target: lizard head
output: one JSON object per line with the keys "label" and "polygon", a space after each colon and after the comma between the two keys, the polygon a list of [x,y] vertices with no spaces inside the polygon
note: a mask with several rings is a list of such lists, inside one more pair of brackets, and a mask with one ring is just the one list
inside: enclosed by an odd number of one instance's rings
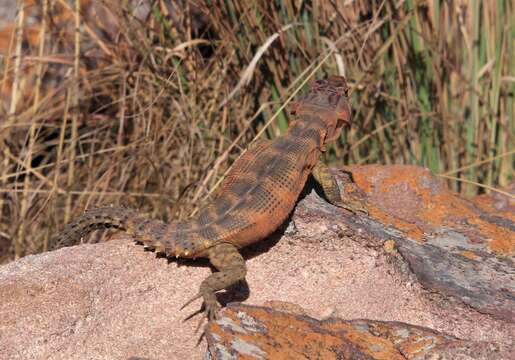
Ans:
{"label": "lizard head", "polygon": [[342,128],[346,125],[351,123],[351,109],[347,98],[348,92],[348,87],[345,78],[341,76],[331,76],[326,79],[315,81],[310,90],[303,98],[293,104],[292,109],[292,114],[300,114],[305,111],[317,111],[326,124],[327,128],[326,141],[331,141],[337,138],[340,134]]}

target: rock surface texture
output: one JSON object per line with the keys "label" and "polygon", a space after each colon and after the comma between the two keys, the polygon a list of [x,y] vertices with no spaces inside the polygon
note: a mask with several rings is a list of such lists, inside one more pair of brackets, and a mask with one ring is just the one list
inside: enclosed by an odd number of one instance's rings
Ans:
{"label": "rock surface texture", "polygon": [[425,169],[405,166],[367,166],[351,168],[357,183],[366,195],[370,211],[369,216],[351,214],[328,204],[312,191],[299,203],[288,226],[270,238],[244,251],[248,267],[247,282],[218,297],[223,303],[237,301],[266,307],[232,305],[224,311],[221,321],[208,325],[204,339],[195,330],[199,317],[183,321],[200,307],[199,302],[180,312],[181,304],[193,294],[210,270],[206,263],[168,261],[118,235],[108,243],[80,245],[22,259],[0,267],[0,352],[5,359],[200,359],[206,352],[206,338],[209,344],[208,356],[218,359],[244,353],[249,358],[262,358],[278,349],[337,357],[362,359],[381,358],[410,358],[508,359],[515,351],[513,344],[515,333],[514,203],[502,198],[484,196],[470,202],[450,192]]}
{"label": "rock surface texture", "polygon": [[422,285],[458,299],[480,311],[515,322],[515,264],[513,260],[515,253],[515,204],[508,202],[498,212],[490,212],[472,202],[456,196],[432,176],[430,172],[411,166],[366,166],[352,170],[372,204],[370,211],[372,221],[365,226],[371,233],[385,240],[393,240],[400,253],[406,260]]}
{"label": "rock surface texture", "polygon": [[320,321],[304,316],[285,313],[268,308],[239,305],[229,305],[221,319],[209,325],[207,340],[211,359],[234,359],[238,358],[269,359],[383,359],[395,360],[400,359],[488,359],[499,355],[498,348],[492,343],[461,340],[454,337],[438,333],[430,329],[398,322],[387,322],[368,320],[351,320],[331,319]]}

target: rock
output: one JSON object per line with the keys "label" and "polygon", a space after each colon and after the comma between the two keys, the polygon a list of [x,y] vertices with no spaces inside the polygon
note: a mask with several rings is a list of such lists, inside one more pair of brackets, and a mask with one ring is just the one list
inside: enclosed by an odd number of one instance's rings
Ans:
{"label": "rock", "polygon": [[[480,207],[487,212],[495,212],[497,216],[505,217],[511,219],[511,221],[515,221],[515,198],[511,198],[501,193],[497,192],[492,192],[490,193],[477,196],[474,198],[472,200],[474,204]],[[502,191],[515,196],[515,182],[513,182],[504,189]]]}
{"label": "rock", "polygon": [[[500,213],[487,211],[449,192],[426,171],[419,167],[353,167],[356,180],[367,196],[371,216],[353,214],[328,204],[312,191],[300,202],[291,219],[295,224],[244,251],[248,268],[247,282],[219,295],[221,302],[240,301],[256,305],[266,304],[317,319],[338,318],[396,321],[429,328],[449,335],[438,335],[456,345],[485,347],[476,342],[488,342],[494,345],[492,354],[509,354],[514,351],[515,322],[509,315],[514,307],[509,295],[514,283],[509,241],[496,234],[511,235],[510,218]],[[126,358],[171,359],[200,358],[206,349],[206,344],[195,331],[198,319],[183,320],[199,309],[200,300],[181,312],[180,306],[196,292],[200,283],[210,272],[206,262],[170,262],[133,244],[127,236],[117,236],[111,242],[96,244],[85,244],[25,258],[0,267],[0,352],[5,359],[122,359]],[[392,325],[380,325],[367,320],[366,324],[376,329],[390,329]],[[473,251],[473,258],[463,255],[463,251]]]}
{"label": "rock", "polygon": [[0,268],[0,347],[3,359],[126,359],[130,357],[156,359],[162,359],[199,357],[202,351],[194,346],[200,334],[195,334],[196,318],[188,322],[183,322],[184,318],[197,309],[192,307],[182,313],[179,309],[183,302],[196,291],[200,282],[209,272],[208,268],[179,267],[175,264],[167,264],[166,259],[157,259],[154,253],[143,251],[142,247],[136,246],[128,239],[120,239],[100,244],[75,246],[44,254],[26,257]]}
{"label": "rock", "polygon": [[489,212],[482,208],[450,191],[426,169],[413,166],[393,166],[387,167],[372,165],[361,167],[350,168],[361,189],[367,194],[370,204],[370,217],[372,222],[365,221],[363,226],[356,224],[358,228],[366,228],[367,232],[385,240],[394,240],[401,255],[405,258],[423,286],[457,298],[482,312],[486,312],[515,322],[515,212],[509,211]]}
{"label": "rock", "polygon": [[388,322],[368,320],[350,320],[332,319],[320,321],[304,316],[290,314],[262,307],[231,304],[223,311],[219,320],[208,325],[206,329],[206,336],[208,344],[208,359],[218,360],[246,358],[251,359],[366,359],[499,359],[500,353],[498,347],[493,343],[461,340],[451,336],[436,332],[430,329],[398,322]]}

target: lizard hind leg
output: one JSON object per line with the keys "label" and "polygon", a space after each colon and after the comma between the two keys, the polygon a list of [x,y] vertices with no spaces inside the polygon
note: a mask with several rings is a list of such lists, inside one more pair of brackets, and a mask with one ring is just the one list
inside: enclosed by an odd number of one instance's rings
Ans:
{"label": "lizard hind leg", "polygon": [[181,309],[185,307],[195,300],[201,297],[203,298],[206,315],[210,321],[217,319],[220,306],[216,298],[215,293],[220,290],[225,289],[241,280],[245,279],[246,271],[246,267],[245,262],[242,256],[234,245],[227,243],[221,243],[210,248],[208,254],[209,259],[213,266],[220,270],[208,276],[201,284],[198,293],[184,304]]}

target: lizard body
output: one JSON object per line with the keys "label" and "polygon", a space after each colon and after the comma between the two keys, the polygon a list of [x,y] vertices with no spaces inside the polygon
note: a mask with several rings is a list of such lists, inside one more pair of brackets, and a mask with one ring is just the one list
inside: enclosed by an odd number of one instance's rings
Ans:
{"label": "lizard body", "polygon": [[197,294],[185,305],[202,296],[209,319],[215,318],[219,306],[214,293],[244,279],[246,274],[245,262],[238,249],[263,239],[277,229],[289,216],[310,174],[320,182],[331,203],[345,207],[336,181],[324,166],[319,163],[319,159],[326,145],[338,137],[343,126],[351,122],[351,110],[347,100],[347,87],[344,77],[333,76],[325,80],[316,81],[307,95],[294,104],[292,113],[295,117],[286,133],[273,140],[266,140],[249,150],[235,163],[222,183],[217,197],[194,218],[169,224],[156,220],[148,219],[133,210],[117,207],[102,207],[88,211],[74,222],[66,226],[58,237],[60,243],[79,238],[95,229],[109,227],[125,230],[139,242],[156,251],[171,256],[187,258],[207,257],[218,272],[213,273],[203,281]]}

